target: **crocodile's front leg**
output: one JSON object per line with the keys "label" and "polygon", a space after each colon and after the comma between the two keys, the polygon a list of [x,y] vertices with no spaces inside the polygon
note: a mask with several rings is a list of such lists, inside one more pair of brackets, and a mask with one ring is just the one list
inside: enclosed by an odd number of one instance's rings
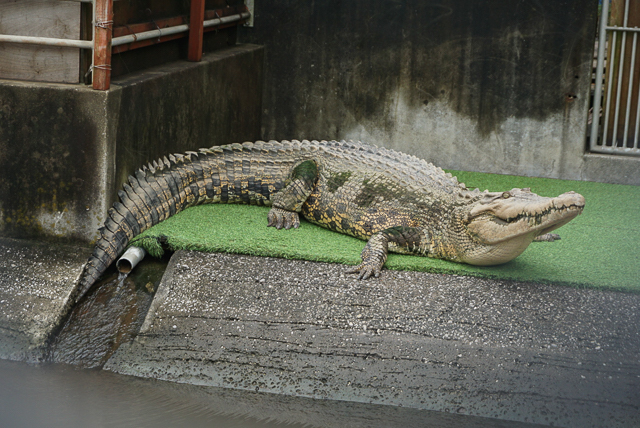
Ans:
{"label": "crocodile's front leg", "polygon": [[358,273],[358,279],[367,279],[372,276],[379,277],[382,267],[386,261],[389,248],[389,244],[395,245],[398,252],[414,253],[419,251],[421,245],[425,240],[424,230],[414,227],[397,226],[378,232],[371,236],[361,254],[363,262],[359,265],[347,271],[347,273]]}
{"label": "crocodile's front leg", "polygon": [[304,203],[312,192],[317,181],[318,175],[318,169],[316,163],[312,160],[307,160],[297,165],[293,170],[286,186],[281,190],[273,195],[272,200],[272,207],[268,215],[268,227],[275,227],[279,229],[283,228],[287,229],[299,227],[299,213]]}

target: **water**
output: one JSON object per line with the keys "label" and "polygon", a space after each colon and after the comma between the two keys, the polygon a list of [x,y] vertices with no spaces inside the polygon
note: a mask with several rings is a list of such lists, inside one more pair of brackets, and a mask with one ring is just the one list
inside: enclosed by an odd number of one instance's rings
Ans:
{"label": "water", "polygon": [[[33,366],[25,364],[0,360],[0,425],[4,428],[45,427],[49,428],[63,427],[74,428],[97,427],[220,427],[283,427],[282,423],[261,419],[253,415],[240,413],[238,409],[225,411],[226,402],[230,400],[189,386],[127,377],[96,370],[81,370],[68,365],[52,364]],[[292,427],[304,425],[286,424]]]}
{"label": "water", "polygon": [[132,340],[140,329],[148,309],[166,266],[166,262],[149,258],[130,275],[111,272],[93,288],[74,308],[50,347],[48,361],[71,364],[84,368],[101,368],[122,343]]}
{"label": "water", "polygon": [[0,428],[110,428],[163,428],[168,427],[264,428],[401,427],[467,428],[534,427],[529,424],[389,406],[292,397],[272,394],[188,385],[124,376],[100,370],[89,370],[63,364],[46,364],[36,365],[0,360]]}

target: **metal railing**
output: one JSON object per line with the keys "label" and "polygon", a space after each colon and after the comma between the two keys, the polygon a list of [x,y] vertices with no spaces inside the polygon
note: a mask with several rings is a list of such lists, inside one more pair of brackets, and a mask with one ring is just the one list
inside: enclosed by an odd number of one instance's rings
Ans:
{"label": "metal railing", "polygon": [[249,19],[250,15],[246,8],[234,14],[225,16],[223,10],[213,11],[214,17],[210,19],[206,19],[204,0],[191,0],[191,12],[189,23],[175,25],[139,32],[135,32],[117,37],[112,37],[113,31],[113,0],[71,0],[86,3],[92,3],[93,7],[92,23],[94,27],[93,40],[80,40],[40,37],[9,35],[0,35],[0,43],[10,43],[70,47],[92,50],[92,62],[90,70],[92,74],[92,85],[95,90],[109,90],[111,77],[111,56],[112,48],[129,44],[142,46],[139,42],[148,41],[154,39],[160,42],[169,40],[169,36],[181,34],[189,37],[188,60],[193,61],[200,61],[202,56],[202,40],[204,29],[212,29],[233,24],[239,24]]}
{"label": "metal railing", "polygon": [[599,26],[599,35],[597,47],[597,60],[590,135],[590,150],[594,152],[640,156],[639,140],[640,128],[640,110],[638,101],[640,97],[640,83],[638,76],[637,51],[639,27],[629,27],[629,12],[630,4],[637,6],[638,0],[615,0],[617,6],[624,1],[624,13],[621,25],[610,25],[610,0],[603,0]]}

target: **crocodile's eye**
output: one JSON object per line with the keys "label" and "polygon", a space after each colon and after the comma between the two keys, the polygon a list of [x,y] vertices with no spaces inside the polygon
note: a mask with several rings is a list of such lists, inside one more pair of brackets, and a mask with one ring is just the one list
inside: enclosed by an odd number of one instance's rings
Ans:
{"label": "crocodile's eye", "polygon": [[502,198],[507,199],[511,197],[511,194],[509,192],[505,192],[502,194]]}

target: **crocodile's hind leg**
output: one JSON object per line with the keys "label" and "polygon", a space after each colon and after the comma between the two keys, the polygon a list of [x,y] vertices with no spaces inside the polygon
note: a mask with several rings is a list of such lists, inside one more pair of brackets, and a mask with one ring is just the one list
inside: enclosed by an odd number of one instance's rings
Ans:
{"label": "crocodile's hind leg", "polygon": [[281,190],[273,195],[272,200],[272,207],[268,215],[268,227],[275,227],[281,229],[299,228],[299,213],[304,203],[312,192],[318,177],[318,171],[316,163],[312,160],[307,160],[297,165],[293,170],[286,186]]}
{"label": "crocodile's hind leg", "polygon": [[382,267],[386,261],[389,247],[390,244],[394,246],[394,252],[409,253],[409,254],[424,253],[421,249],[425,247],[426,240],[425,231],[419,228],[413,227],[397,226],[378,232],[371,236],[361,254],[362,263],[354,268],[347,270],[347,273],[357,273],[359,279],[367,279],[372,276],[379,277]]}

